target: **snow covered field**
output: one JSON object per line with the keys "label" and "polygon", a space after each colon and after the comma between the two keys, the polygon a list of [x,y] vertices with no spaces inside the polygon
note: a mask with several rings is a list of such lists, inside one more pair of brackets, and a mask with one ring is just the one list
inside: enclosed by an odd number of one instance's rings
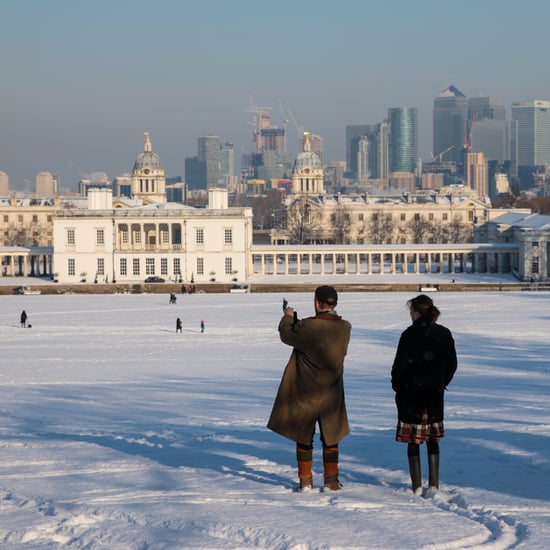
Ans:
{"label": "snow covered field", "polygon": [[[409,320],[404,304],[413,295],[400,293],[341,293],[338,311],[354,325],[346,368],[346,394],[352,432],[341,444],[341,492],[293,493],[296,480],[294,444],[264,428],[290,349],[279,341],[277,330],[283,294],[203,294],[179,296],[177,305],[168,305],[168,295],[61,296],[0,296],[0,548],[178,549],[197,548],[220,549],[268,548],[273,549],[543,549],[550,548],[550,294],[541,292],[510,293],[441,293],[432,295],[442,312],[441,322],[454,332],[460,367],[446,395],[446,437],[441,444],[441,492],[423,499],[410,493],[405,445],[394,442],[396,414],[388,376],[398,338]],[[290,303],[302,317],[312,313],[311,294],[287,294]],[[319,444],[314,451],[314,483],[323,481]],[[25,308],[33,328],[19,328],[19,314]],[[175,334],[176,316],[183,319],[183,334]],[[200,333],[199,320],[204,319],[207,331]]]}

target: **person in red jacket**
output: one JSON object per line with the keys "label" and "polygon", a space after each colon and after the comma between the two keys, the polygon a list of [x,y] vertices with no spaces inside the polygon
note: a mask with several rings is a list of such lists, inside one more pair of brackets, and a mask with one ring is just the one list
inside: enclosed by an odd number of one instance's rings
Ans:
{"label": "person in red jacket", "polygon": [[324,285],[316,289],[314,301],[315,316],[298,320],[292,307],[286,307],[278,328],[282,342],[294,348],[284,372],[268,424],[269,429],[296,442],[298,469],[301,490],[312,488],[313,484],[312,468],[313,444],[315,429],[318,423],[323,450],[324,476],[324,489],[339,490],[341,486],[338,476],[339,443],[349,432],[349,428],[345,402],[343,377],[344,361],[350,338],[351,324],[339,316],[335,310],[338,300],[337,292],[333,287]]}
{"label": "person in red jacket", "polygon": [[440,313],[429,296],[422,294],[406,302],[413,323],[401,334],[391,372],[391,382],[395,395],[398,417],[396,440],[408,444],[407,453],[413,493],[422,494],[422,481],[419,446],[426,441],[429,473],[429,487],[433,489],[439,488],[439,441],[444,435],[444,392],[457,370],[457,357],[454,341],[450,330],[437,323]]}

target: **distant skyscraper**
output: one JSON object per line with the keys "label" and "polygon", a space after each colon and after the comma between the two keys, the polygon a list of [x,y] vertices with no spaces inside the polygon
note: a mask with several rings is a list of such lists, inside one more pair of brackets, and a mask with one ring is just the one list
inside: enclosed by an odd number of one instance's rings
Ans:
{"label": "distant skyscraper", "polygon": [[388,140],[389,158],[389,164],[390,172],[405,172],[414,173],[416,169],[417,157],[417,109],[406,107],[388,108],[389,142]]}
{"label": "distant skyscraper", "polygon": [[533,101],[518,101],[512,103],[512,119],[517,121],[518,161],[518,166],[539,166],[550,164],[550,101],[535,100]]}
{"label": "distant skyscraper", "polygon": [[[363,179],[368,171],[369,179],[387,179],[388,171],[388,127],[386,121],[381,122],[383,123],[363,125],[354,125],[346,126],[346,170],[355,177],[359,178],[359,170],[361,173],[361,179]],[[368,150],[368,155],[365,159],[364,152],[366,147]],[[361,162],[360,170],[357,163]],[[363,143],[366,138],[367,144]],[[361,161],[358,160],[361,155]]]}
{"label": "distant skyscraper", "polygon": [[493,160],[501,164],[511,159],[510,149],[511,131],[510,121],[506,121],[505,108],[500,99],[488,97],[468,98],[468,137],[466,141],[470,152],[482,152],[488,161]]}
{"label": "distant skyscraper", "polygon": [[219,137],[214,135],[206,135],[198,138],[198,157],[199,161],[204,162],[206,170],[206,189],[214,188],[218,186],[221,174],[220,151],[220,144]]}
{"label": "distant skyscraper", "polygon": [[234,162],[234,147],[233,143],[225,142],[220,144],[220,167],[221,175],[225,178],[230,177],[235,175]]}
{"label": "distant skyscraper", "polygon": [[41,171],[36,176],[36,195],[44,197],[52,197],[56,195],[58,190],[58,185],[57,178],[49,172],[45,171]]}
{"label": "distant skyscraper", "polygon": [[466,168],[465,171],[465,177],[466,183],[472,190],[476,192],[477,196],[482,199],[489,196],[489,173],[487,161],[483,153],[467,153],[465,159]]}
{"label": "distant skyscraper", "polygon": [[468,108],[468,98],[453,85],[451,85],[440,93],[434,100],[433,115],[433,156],[438,159],[444,162],[454,162],[459,165],[463,165],[464,146],[467,134]]}
{"label": "distant skyscraper", "polygon": [[9,192],[9,178],[7,173],[2,171],[0,171],[0,195],[7,195]]}

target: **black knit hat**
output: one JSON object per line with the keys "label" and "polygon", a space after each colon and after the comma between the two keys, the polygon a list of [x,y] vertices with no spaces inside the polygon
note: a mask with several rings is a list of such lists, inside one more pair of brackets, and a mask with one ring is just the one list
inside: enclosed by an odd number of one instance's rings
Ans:
{"label": "black knit hat", "polygon": [[317,288],[315,292],[315,298],[321,303],[323,303],[333,307],[337,305],[338,297],[336,290],[332,286],[324,285]]}

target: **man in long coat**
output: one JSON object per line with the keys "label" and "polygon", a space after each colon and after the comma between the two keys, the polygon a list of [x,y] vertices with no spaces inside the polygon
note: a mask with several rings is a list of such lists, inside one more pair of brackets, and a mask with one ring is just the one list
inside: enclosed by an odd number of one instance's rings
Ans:
{"label": "man in long coat", "polygon": [[294,310],[290,307],[286,309],[278,328],[282,342],[294,348],[283,375],[268,424],[269,429],[296,442],[299,480],[301,489],[312,488],[312,460],[313,440],[316,424],[319,424],[321,440],[323,446],[324,488],[335,490],[342,488],[338,478],[338,443],[350,432],[345,403],[343,375],[344,361],[350,338],[351,324],[339,316],[335,310],[338,298],[336,290],[330,286],[320,286],[315,293],[315,316],[300,320],[295,319]]}

